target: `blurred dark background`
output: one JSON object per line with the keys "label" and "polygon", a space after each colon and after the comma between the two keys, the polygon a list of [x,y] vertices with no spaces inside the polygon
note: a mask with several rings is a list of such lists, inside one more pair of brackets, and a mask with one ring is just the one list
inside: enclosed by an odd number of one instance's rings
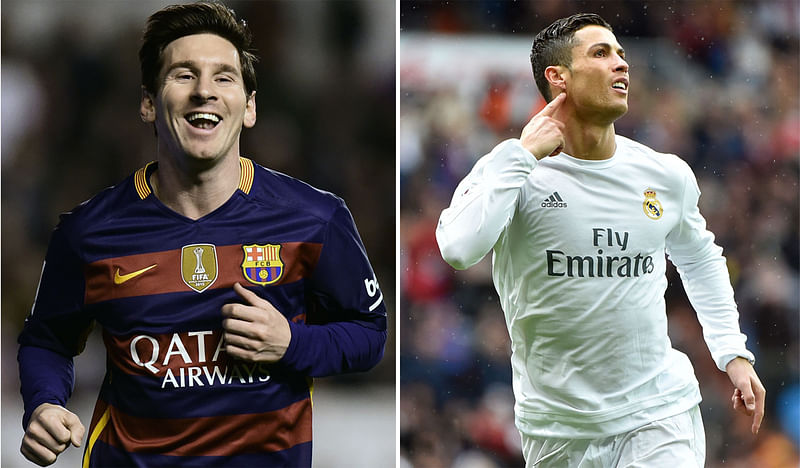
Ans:
{"label": "blurred dark background", "polygon": [[[351,210],[380,283],[389,312],[390,335],[383,362],[369,373],[319,380],[315,394],[315,455],[318,466],[373,465],[395,451],[395,286],[396,282],[395,119],[395,35],[396,3],[392,0],[341,0],[331,2],[310,0],[302,1],[225,1],[252,29],[258,56],[257,125],[242,133],[242,154],[265,166],[281,171],[343,197]],[[21,411],[16,364],[16,337],[32,303],[47,243],[58,216],[108,186],[113,185],[156,157],[156,141],[151,128],[139,120],[140,76],[137,54],[146,17],[163,6],[181,1],[146,1],[2,0],[2,312],[3,466],[20,466]],[[105,366],[104,351],[96,332],[77,364],[76,404],[86,425]],[[342,450],[364,441],[335,424],[350,417],[352,430],[371,434],[372,447],[348,454]],[[58,465],[77,464],[66,457]],[[343,399],[323,404],[332,395]],[[330,427],[320,435],[317,424]],[[328,444],[330,452],[317,456]]]}
{"label": "blurred dark background", "polygon": [[518,137],[524,123],[544,105],[533,82],[528,55],[533,35],[558,18],[585,11],[599,13],[611,24],[629,59],[631,79],[630,112],[616,123],[616,131],[662,152],[676,153],[689,163],[699,179],[701,209],[726,256],[740,311],[740,324],[757,359],[756,368],[767,390],[766,416],[758,438],[748,433],[751,421],[730,409],[731,383],[712,361],[675,269],[668,269],[667,309],[672,344],[690,356],[703,396],[702,411],[707,433],[707,467],[798,467],[800,439],[798,236],[798,165],[800,158],[799,54],[800,4],[796,1],[544,1],[400,1],[400,158],[401,390],[400,415],[402,466],[462,466],[477,467],[522,466],[518,433],[513,424],[509,334],[490,277],[490,256],[472,269],[457,273],[441,260],[434,235],[438,215],[449,203],[452,192],[477,159],[505,138]]}

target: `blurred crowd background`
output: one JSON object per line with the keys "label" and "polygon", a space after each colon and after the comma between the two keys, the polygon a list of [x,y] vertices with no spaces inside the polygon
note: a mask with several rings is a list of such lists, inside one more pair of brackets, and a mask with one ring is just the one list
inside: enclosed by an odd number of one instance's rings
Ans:
{"label": "blurred crowd background", "polygon": [[490,256],[471,269],[457,273],[441,260],[433,233],[440,211],[448,205],[455,186],[477,160],[501,140],[519,136],[522,126],[544,105],[534,85],[528,57],[533,36],[556,19],[578,12],[597,12],[611,24],[629,59],[631,82],[628,114],[616,123],[617,133],[645,143],[658,151],[678,154],[694,168],[702,192],[701,209],[727,258],[740,312],[740,324],[757,359],[756,368],[767,390],[766,416],[758,438],[748,433],[751,421],[730,409],[731,383],[712,361],[675,269],[670,267],[667,300],[670,336],[675,347],[690,355],[703,396],[702,411],[707,433],[707,467],[797,467],[800,429],[798,262],[798,164],[800,160],[799,50],[800,8],[797,1],[485,1],[400,1],[400,71],[401,381],[400,424],[402,465],[418,467],[482,467],[521,466],[519,434],[514,427],[508,333],[490,277]]}
{"label": "blurred crowd background", "polygon": [[[302,2],[280,1],[225,1],[251,27],[258,56],[257,125],[242,133],[242,155],[343,197],[351,210],[382,289],[389,312],[390,334],[383,363],[368,373],[320,380],[315,391],[315,423],[326,424],[328,432],[315,434],[315,448],[326,446],[330,451],[317,458],[317,466],[343,466],[343,459],[357,466],[377,466],[376,460],[395,459],[395,350],[396,218],[395,165],[396,67],[395,0],[343,0],[332,2],[308,0]],[[2,0],[2,280],[2,466],[22,466],[18,450],[22,435],[21,408],[16,361],[16,337],[32,304],[49,236],[60,214],[123,179],[156,157],[156,142],[152,128],[139,120],[140,82],[138,50],[146,18],[162,6],[183,1]],[[105,356],[97,331],[76,365],[78,374],[74,405],[88,408],[80,415],[86,425],[105,369]],[[77,466],[65,455],[56,466]],[[339,426],[319,415],[331,413]],[[374,448],[357,450],[365,439]],[[332,393],[347,400],[330,402]],[[361,430],[370,436],[352,437]]]}

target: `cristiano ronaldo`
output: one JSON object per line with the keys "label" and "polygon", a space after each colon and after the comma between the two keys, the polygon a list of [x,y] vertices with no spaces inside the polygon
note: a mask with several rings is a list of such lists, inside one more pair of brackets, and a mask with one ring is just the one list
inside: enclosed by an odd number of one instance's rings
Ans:
{"label": "cristiano ronaldo", "polygon": [[534,38],[531,56],[535,82],[548,104],[526,124],[519,139],[505,140],[479,160],[457,187],[450,205],[442,213],[435,233],[443,258],[457,269],[468,268],[493,250],[493,281],[500,297],[512,343],[512,365],[516,424],[522,435],[523,453],[527,467],[704,466],[705,437],[698,407],[701,397],[691,363],[684,354],[672,348],[668,335],[664,300],[666,256],[676,265],[703,330],[705,341],[719,369],[727,373],[733,385],[732,407],[752,417],[752,433],[757,433],[763,416],[765,392],[753,368],[754,356],[745,346],[725,260],[697,207],[699,189],[690,167],[678,157],[658,152],[615,133],[614,122],[627,112],[630,80],[625,54],[608,23],[596,14],[579,14],[556,21]]}

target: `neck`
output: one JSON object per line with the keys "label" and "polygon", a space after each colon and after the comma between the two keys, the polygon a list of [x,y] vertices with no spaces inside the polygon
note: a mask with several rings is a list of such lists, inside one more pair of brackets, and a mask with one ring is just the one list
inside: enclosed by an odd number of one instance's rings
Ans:
{"label": "neck", "polygon": [[612,157],[616,149],[615,134],[613,123],[602,125],[594,125],[579,121],[575,119],[570,119],[566,121],[565,136],[565,143],[564,152],[576,158],[590,160],[599,160],[608,159]]}
{"label": "neck", "polygon": [[239,186],[240,169],[238,157],[231,155],[209,164],[196,164],[192,161],[187,162],[185,158],[180,160],[169,157],[158,157],[158,168],[150,178],[150,183],[157,198],[167,207],[182,215],[194,220],[201,218],[218,208],[230,198]]}

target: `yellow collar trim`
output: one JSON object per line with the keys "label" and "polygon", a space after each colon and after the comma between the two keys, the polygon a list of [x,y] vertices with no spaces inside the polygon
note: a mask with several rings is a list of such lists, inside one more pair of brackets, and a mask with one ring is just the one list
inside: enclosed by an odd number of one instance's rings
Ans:
{"label": "yellow collar trim", "polygon": [[[240,166],[240,178],[238,188],[248,195],[252,187],[254,176],[254,163],[249,159],[240,156],[239,160]],[[135,188],[138,195],[142,200],[148,197],[152,192],[147,179],[148,168],[156,161],[152,161],[135,172],[134,179]]]}

